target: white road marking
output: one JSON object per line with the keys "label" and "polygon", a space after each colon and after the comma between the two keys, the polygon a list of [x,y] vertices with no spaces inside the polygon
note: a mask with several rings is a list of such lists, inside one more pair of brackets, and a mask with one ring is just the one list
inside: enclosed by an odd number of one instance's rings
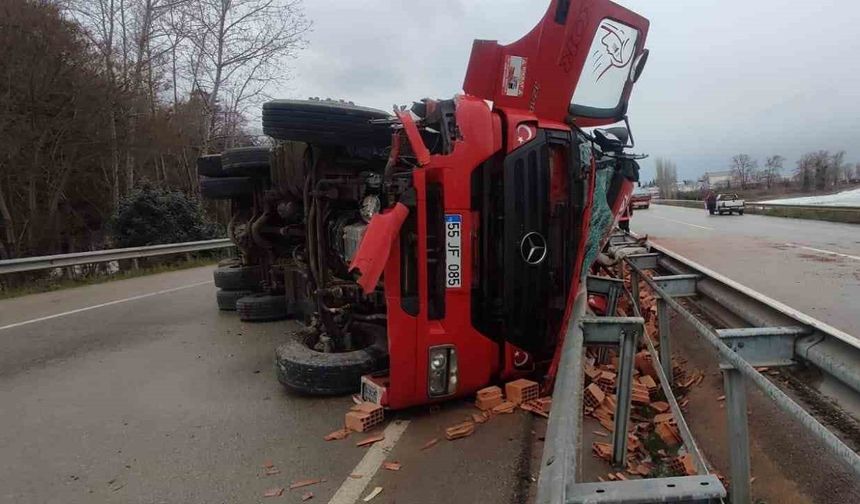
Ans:
{"label": "white road marking", "polygon": [[391,422],[384,430],[385,439],[371,446],[360,462],[356,465],[351,474],[361,475],[360,478],[347,477],[329,502],[329,504],[353,504],[360,500],[364,491],[385,460],[388,453],[395,445],[407,428],[409,421],[402,420]]}
{"label": "white road marking", "polygon": [[792,243],[786,243],[787,246],[795,247],[804,249],[825,254],[837,256],[851,259],[855,260],[860,261],[860,256],[856,256],[827,250],[810,247]]}
{"label": "white road marking", "polygon": [[704,226],[689,223],[668,218],[662,217],[655,215],[649,215],[652,217],[672,222],[703,229],[710,230],[715,230],[715,228]]}
{"label": "white road marking", "polygon": [[55,314],[15,323],[9,324],[4,326],[0,326],[0,331],[65,316],[87,311],[136,300],[173,292],[204,285],[214,283],[211,280],[182,286],[130,297],[90,306]]}

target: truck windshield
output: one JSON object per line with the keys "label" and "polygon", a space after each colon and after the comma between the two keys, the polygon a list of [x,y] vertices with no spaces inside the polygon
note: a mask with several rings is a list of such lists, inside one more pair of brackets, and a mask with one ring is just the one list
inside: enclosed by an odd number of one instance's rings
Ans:
{"label": "truck windshield", "polygon": [[588,55],[573,96],[572,104],[576,115],[591,117],[613,117],[618,113],[626,85],[630,77],[639,33],[637,29],[605,17],[601,22],[591,44]]}

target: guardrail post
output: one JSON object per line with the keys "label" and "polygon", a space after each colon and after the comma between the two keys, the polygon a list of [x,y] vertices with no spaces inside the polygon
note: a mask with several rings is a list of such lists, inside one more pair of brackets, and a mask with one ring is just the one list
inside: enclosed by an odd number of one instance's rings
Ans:
{"label": "guardrail post", "polygon": [[139,259],[137,258],[133,258],[132,261],[132,270],[135,271],[139,270]]}
{"label": "guardrail post", "polygon": [[639,282],[639,274],[635,268],[630,268],[631,290],[632,302],[635,307],[635,313],[640,313],[641,311],[640,301]]}
{"label": "guardrail post", "polygon": [[616,403],[617,407],[614,425],[612,462],[615,467],[624,467],[626,459],[628,438],[627,433],[631,407],[632,391],[632,380],[634,364],[634,358],[638,336],[637,332],[622,329],[621,336],[619,358],[619,372],[616,387]]}
{"label": "guardrail post", "polygon": [[656,299],[657,306],[659,341],[660,342],[659,351],[660,363],[667,378],[671,385],[673,378],[671,356],[671,335],[669,311],[667,304],[661,296]]}
{"label": "guardrail post", "polygon": [[729,366],[721,366],[723,374],[726,397],[727,425],[727,440],[730,452],[730,495],[732,504],[746,504],[751,502],[750,481],[750,466],[747,400],[744,377],[739,370]]}

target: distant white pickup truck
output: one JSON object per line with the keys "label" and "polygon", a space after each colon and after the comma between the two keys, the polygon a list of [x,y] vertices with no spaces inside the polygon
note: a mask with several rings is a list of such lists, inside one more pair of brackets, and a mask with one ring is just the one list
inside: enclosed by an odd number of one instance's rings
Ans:
{"label": "distant white pickup truck", "polygon": [[719,215],[736,213],[740,215],[744,215],[745,204],[744,200],[739,198],[737,194],[733,193],[722,193],[717,195],[714,208],[708,208],[710,214],[719,213]]}

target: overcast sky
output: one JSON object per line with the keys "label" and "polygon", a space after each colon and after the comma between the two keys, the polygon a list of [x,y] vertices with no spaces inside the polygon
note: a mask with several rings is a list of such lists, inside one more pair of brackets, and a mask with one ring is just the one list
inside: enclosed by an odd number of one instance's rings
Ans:
{"label": "overcast sky", "polygon": [[[637,144],[635,150],[652,155],[643,164],[643,180],[653,178],[653,158],[668,157],[678,164],[679,178],[694,178],[706,171],[725,170],[732,155],[743,152],[761,160],[772,153],[787,157],[786,173],[794,169],[796,159],[805,151],[822,149],[847,151],[846,161],[860,162],[860,25],[860,4],[851,0],[802,2],[778,0],[693,0],[686,2],[627,0],[618,2],[648,18],[651,24],[646,46],[651,50],[647,66],[631,97],[629,116]],[[542,16],[550,0],[437,0],[429,3],[410,0],[305,0],[306,13],[315,23],[308,47],[292,64],[293,79],[274,92],[279,97],[305,98],[313,96],[347,99],[362,105],[390,110],[393,104],[406,104],[423,97],[449,98],[460,91],[473,38],[512,42],[526,33]]]}

